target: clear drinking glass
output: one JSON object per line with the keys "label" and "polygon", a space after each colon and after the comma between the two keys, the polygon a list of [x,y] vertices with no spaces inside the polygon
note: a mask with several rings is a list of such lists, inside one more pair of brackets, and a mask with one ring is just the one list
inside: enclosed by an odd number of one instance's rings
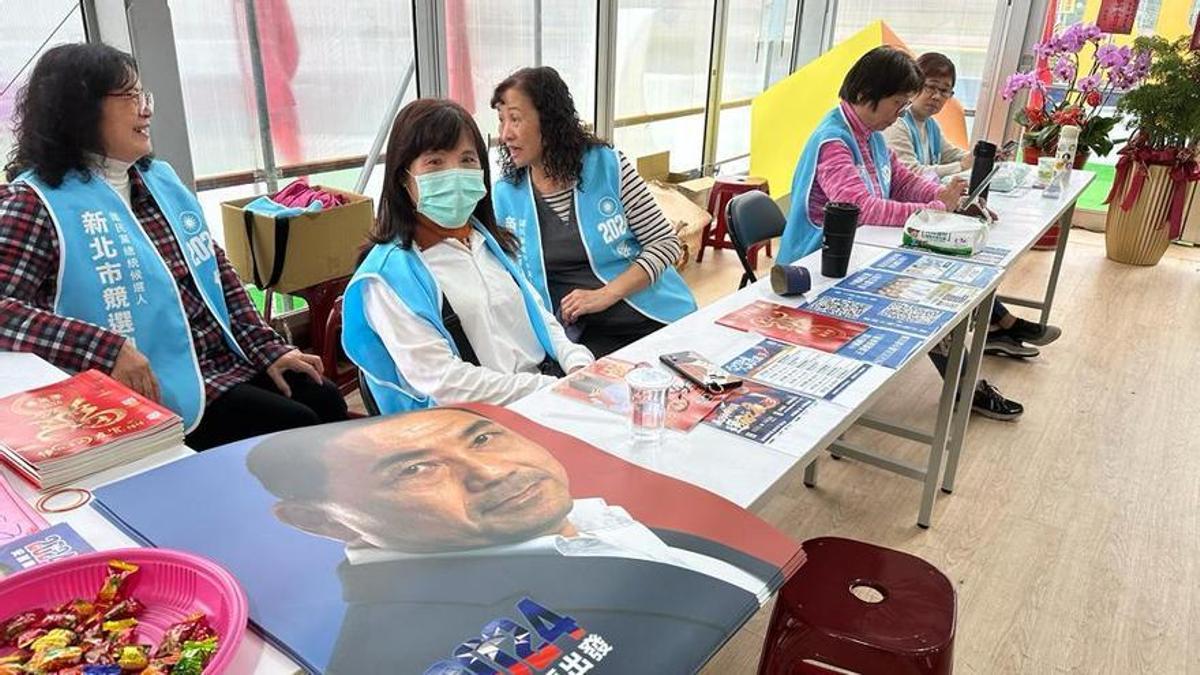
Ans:
{"label": "clear drinking glass", "polygon": [[651,366],[641,366],[629,372],[625,378],[630,391],[630,423],[632,440],[636,446],[655,445],[660,444],[665,423],[667,408],[666,403],[668,391],[672,383],[672,377],[665,372]]}

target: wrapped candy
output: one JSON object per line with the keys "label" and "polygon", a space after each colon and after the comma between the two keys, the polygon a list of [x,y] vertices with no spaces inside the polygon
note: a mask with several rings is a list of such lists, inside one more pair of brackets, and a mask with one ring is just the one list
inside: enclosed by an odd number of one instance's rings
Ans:
{"label": "wrapped candy", "polygon": [[39,628],[52,629],[58,628],[73,629],[79,624],[79,618],[76,614],[69,612],[58,612],[56,611],[45,615],[39,623]]}
{"label": "wrapped candy", "polygon": [[126,645],[121,648],[117,663],[120,667],[122,671],[140,671],[146,668],[149,662],[149,647],[142,645]]}
{"label": "wrapped candy", "polygon": [[96,610],[95,604],[90,601],[82,599],[76,599],[63,604],[54,609],[52,613],[73,614],[79,618],[84,619],[92,615]]}
{"label": "wrapped candy", "polygon": [[69,647],[53,647],[41,652],[36,652],[26,665],[28,669],[34,672],[52,672],[78,664],[82,659],[82,650],[78,647]]}
{"label": "wrapped candy", "polygon": [[106,622],[114,621],[135,616],[143,611],[144,605],[139,601],[133,598],[127,598],[115,604],[103,613],[103,620]]}
{"label": "wrapped candy", "polygon": [[201,675],[207,662],[217,650],[218,642],[216,638],[209,638],[202,641],[189,641],[184,643],[179,660],[172,671],[172,675]]}
{"label": "wrapped candy", "polygon": [[179,653],[185,641],[199,641],[211,636],[212,632],[207,623],[203,613],[196,613],[191,615],[183,621],[175,624],[168,628],[155,652],[155,657]]}
{"label": "wrapped candy", "polygon": [[47,634],[49,631],[43,628],[35,628],[24,632],[17,636],[13,642],[18,649],[27,650],[31,649],[34,642]]}
{"label": "wrapped candy", "polygon": [[108,575],[97,594],[97,601],[104,603],[113,603],[118,597],[126,579],[138,570],[138,566],[119,560],[111,560],[108,564],[109,570]]}
{"label": "wrapped candy", "polygon": [[44,610],[33,610],[16,615],[3,625],[3,638],[6,643],[28,630],[37,626],[45,614]]}
{"label": "wrapped candy", "polygon": [[138,644],[138,616],[145,608],[140,601],[128,595],[128,580],[139,568],[135,565],[112,559],[103,583],[94,601],[77,599],[66,602],[48,612],[42,609],[23,612],[0,623],[0,675],[200,675],[217,650],[218,640],[203,613],[195,613],[166,630],[157,650],[146,644]]}
{"label": "wrapped candy", "polygon": [[119,632],[138,625],[138,619],[131,617],[123,619],[103,622],[102,627],[103,631],[111,633],[114,632]]}
{"label": "wrapped candy", "polygon": [[49,649],[66,647],[71,645],[76,641],[76,636],[72,631],[64,629],[54,629],[33,641],[30,645],[30,649],[36,653],[43,652]]}

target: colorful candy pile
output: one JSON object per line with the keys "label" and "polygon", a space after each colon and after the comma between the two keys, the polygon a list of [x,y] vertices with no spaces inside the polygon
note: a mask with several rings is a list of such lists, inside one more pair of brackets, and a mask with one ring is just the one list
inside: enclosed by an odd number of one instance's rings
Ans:
{"label": "colorful candy pile", "polygon": [[108,563],[108,573],[94,600],[75,599],[49,611],[40,609],[27,611],[0,623],[0,675],[200,675],[217,649],[218,639],[201,612],[167,629],[157,649],[137,641],[138,616],[144,609],[143,604],[123,591],[130,576],[137,572],[138,566],[114,559]]}

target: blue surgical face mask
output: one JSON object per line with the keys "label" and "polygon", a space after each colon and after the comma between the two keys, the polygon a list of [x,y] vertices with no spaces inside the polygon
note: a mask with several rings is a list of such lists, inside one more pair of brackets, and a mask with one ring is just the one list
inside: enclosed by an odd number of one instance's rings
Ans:
{"label": "blue surgical face mask", "polygon": [[413,176],[417,186],[418,196],[416,207],[417,212],[425,216],[441,227],[447,229],[455,229],[464,225],[469,219],[477,204],[487,193],[481,169],[456,168],[421,174]]}

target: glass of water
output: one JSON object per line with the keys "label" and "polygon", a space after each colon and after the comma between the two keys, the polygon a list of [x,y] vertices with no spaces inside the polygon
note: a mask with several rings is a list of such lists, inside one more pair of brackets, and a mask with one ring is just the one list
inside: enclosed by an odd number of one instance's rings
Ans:
{"label": "glass of water", "polygon": [[665,372],[654,367],[642,365],[627,373],[625,379],[630,391],[631,436],[635,445],[644,446],[657,446],[661,441],[667,413],[667,395],[672,382],[671,376]]}

